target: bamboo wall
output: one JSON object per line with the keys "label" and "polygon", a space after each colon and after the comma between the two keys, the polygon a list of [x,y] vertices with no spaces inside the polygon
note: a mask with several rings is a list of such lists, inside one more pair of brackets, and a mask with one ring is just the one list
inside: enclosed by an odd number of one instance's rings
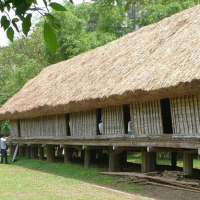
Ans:
{"label": "bamboo wall", "polygon": [[174,130],[173,129],[174,134],[180,134],[187,135],[200,136],[200,94],[198,95],[185,96],[172,98],[170,100],[172,117],[172,121]]}
{"label": "bamboo wall", "polygon": [[17,120],[11,120],[9,121],[10,125],[10,132],[12,136],[19,136],[18,129],[18,127]]}
{"label": "bamboo wall", "polygon": [[70,123],[69,121],[71,136],[88,136],[97,135],[97,113],[95,109],[91,110],[90,110],[78,112],[70,113]]}
{"label": "bamboo wall", "polygon": [[[33,118],[25,119],[20,119],[21,136],[24,137],[41,137],[58,136],[56,137],[62,136],[66,136],[66,119],[65,115],[54,115],[50,116],[45,116]],[[13,126],[12,126],[13,128],[15,127]]]}
{"label": "bamboo wall", "polygon": [[139,135],[158,135],[163,134],[162,119],[161,114],[161,110],[160,101],[158,100],[154,101],[146,102],[130,104],[130,112],[131,118],[132,124],[131,122],[132,130],[132,134]]}
{"label": "bamboo wall", "polygon": [[121,106],[108,106],[110,107],[102,108],[102,116],[103,130],[103,134],[106,135],[116,135],[125,134],[124,131],[123,111],[123,107]]}

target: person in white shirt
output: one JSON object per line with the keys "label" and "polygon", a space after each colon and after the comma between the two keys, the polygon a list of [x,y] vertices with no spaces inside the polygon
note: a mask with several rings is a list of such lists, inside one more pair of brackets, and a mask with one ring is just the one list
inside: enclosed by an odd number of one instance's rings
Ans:
{"label": "person in white shirt", "polygon": [[100,122],[98,126],[99,126],[99,132],[101,136],[103,133],[103,127],[102,120],[100,120]]}
{"label": "person in white shirt", "polygon": [[4,133],[1,139],[0,138],[1,146],[1,163],[3,163],[3,158],[5,158],[5,163],[8,164],[7,157],[6,144],[7,138],[5,134]]}

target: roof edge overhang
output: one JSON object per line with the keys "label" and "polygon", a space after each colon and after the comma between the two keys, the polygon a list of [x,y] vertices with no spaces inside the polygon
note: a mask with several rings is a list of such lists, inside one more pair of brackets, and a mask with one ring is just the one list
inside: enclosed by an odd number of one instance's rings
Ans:
{"label": "roof edge overhang", "polygon": [[65,104],[58,104],[54,106],[49,105],[45,105],[21,112],[7,112],[0,114],[0,121],[5,120],[11,120],[25,118],[30,118],[48,115],[62,114],[67,113],[74,112],[78,112],[86,110],[100,108],[110,106],[120,105],[133,103],[137,103],[156,100],[167,98],[189,95],[200,94],[200,80],[194,80],[191,82],[180,83],[176,86],[171,86],[171,87],[148,91],[142,90],[128,91],[124,92],[126,93],[107,96],[100,98],[94,98],[86,99],[79,101],[72,101]]}

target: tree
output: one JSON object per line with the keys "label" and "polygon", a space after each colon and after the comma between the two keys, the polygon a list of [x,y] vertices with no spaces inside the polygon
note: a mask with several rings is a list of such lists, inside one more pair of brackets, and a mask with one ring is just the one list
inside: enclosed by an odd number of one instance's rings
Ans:
{"label": "tree", "polygon": [[[1,23],[1,27],[3,27],[6,32],[8,39],[13,42],[14,34],[14,30],[18,32],[20,32],[21,29],[19,27],[18,22],[21,21],[22,25],[21,24],[23,35],[27,36],[29,32],[32,25],[31,22],[33,12],[37,11],[37,12],[45,18],[44,29],[44,39],[47,44],[49,48],[49,50],[52,54],[56,51],[57,41],[55,35],[55,30],[59,30],[60,26],[60,25],[57,21],[57,20],[54,16],[50,14],[49,9],[50,8],[51,8],[57,11],[66,11],[65,7],[57,3],[53,2],[49,0],[43,0],[44,4],[44,8],[39,7],[37,1],[38,0],[1,0],[0,3],[0,11],[2,12]],[[12,10],[13,11],[15,16],[11,17],[10,13],[8,12]]]}
{"label": "tree", "polygon": [[[13,42],[14,36],[14,30],[18,32],[21,30],[18,26],[18,22],[21,22],[22,31],[26,37],[30,31],[31,25],[32,27],[31,21],[33,12],[37,11],[37,12],[45,18],[45,22],[43,24],[43,29],[44,29],[43,33],[44,39],[48,47],[51,54],[55,53],[57,45],[57,39],[55,33],[55,31],[60,29],[61,25],[59,24],[57,20],[54,16],[50,14],[50,12],[49,8],[51,8],[55,10],[56,11],[66,11],[65,7],[55,2],[51,2],[51,0],[43,0],[44,6],[43,8],[38,6],[37,0],[1,0],[0,3],[0,10],[2,14],[1,21],[1,27],[3,27],[6,32],[8,39]],[[11,17],[9,13],[10,10],[14,11],[15,16]],[[120,8],[121,8],[121,1],[123,0],[118,0],[116,1]],[[69,2],[73,3],[73,1],[69,0]]]}
{"label": "tree", "polygon": [[[122,35],[121,33],[122,28],[121,24],[123,19],[119,10],[116,6],[111,9],[113,9],[112,13],[109,9],[101,13],[102,9],[97,8],[97,5],[92,4],[88,5],[82,4],[77,6],[67,3],[65,6],[68,12],[58,13],[52,13],[58,20],[60,24],[62,24],[60,31],[57,32],[56,35],[58,39],[58,47],[54,55],[50,55],[46,50],[46,58],[48,63],[51,64],[56,63],[63,60],[66,60],[84,52],[95,48],[103,45],[117,38]],[[111,20],[115,18],[119,18],[121,20],[120,23],[116,20]],[[103,16],[107,18],[105,20]]]}
{"label": "tree", "polygon": [[139,27],[153,23],[155,23],[159,21],[176,13],[195,5],[196,4],[198,4],[198,2],[194,0],[174,0],[176,1],[168,0],[127,0],[127,7],[131,7],[129,6],[135,4],[137,8],[137,10],[139,10],[137,18],[137,24]]}
{"label": "tree", "polygon": [[44,45],[43,40],[41,36],[39,28],[36,28],[30,37],[27,38],[23,37],[19,40],[15,41],[8,46],[0,49],[0,100],[2,104],[15,93],[24,85],[26,81],[35,76],[39,73],[41,69],[47,65],[44,59]]}

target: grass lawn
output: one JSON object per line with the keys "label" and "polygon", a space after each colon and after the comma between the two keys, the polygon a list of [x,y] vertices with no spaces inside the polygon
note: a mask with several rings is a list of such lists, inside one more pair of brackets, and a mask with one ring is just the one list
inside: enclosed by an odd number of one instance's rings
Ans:
{"label": "grass lawn", "polygon": [[[117,185],[117,178],[101,175],[99,171],[93,168],[86,169],[81,166],[77,165],[61,163],[56,163],[23,158],[17,157],[17,161],[11,164],[11,157],[9,157],[9,164],[0,164],[1,171],[0,176],[1,184],[0,191],[1,199],[7,200],[18,199],[28,199],[32,200],[39,199],[43,200],[48,199],[48,200],[59,199],[69,199],[71,200],[76,199],[84,200],[97,199],[101,200],[106,199],[114,199],[144,199],[141,197],[132,195],[127,193],[114,190],[109,188]],[[131,184],[127,186],[125,185],[120,185],[119,189],[125,188],[125,190],[139,190],[139,187]]]}
{"label": "grass lawn", "polygon": [[[1,173],[0,174],[1,185],[0,190],[1,199],[8,200],[28,199],[33,200],[37,199],[46,200],[44,199],[52,200],[56,199],[83,200],[107,200],[111,199],[113,200],[124,199],[141,200],[144,198],[127,193],[127,191],[133,193],[142,193],[143,189],[142,186],[124,183],[118,183],[119,178],[102,175],[94,166],[87,169],[77,164],[67,163],[42,161],[34,159],[29,159],[17,156],[17,161],[11,164],[11,157],[7,156],[10,164],[0,164]],[[134,154],[128,155],[128,162],[139,163],[141,162],[141,154]],[[157,163],[163,165],[170,165],[170,159],[157,157]],[[194,168],[200,169],[200,163],[198,159],[194,159]],[[178,160],[177,165],[181,167],[183,166],[182,160]],[[115,187],[115,190],[111,189]]]}

